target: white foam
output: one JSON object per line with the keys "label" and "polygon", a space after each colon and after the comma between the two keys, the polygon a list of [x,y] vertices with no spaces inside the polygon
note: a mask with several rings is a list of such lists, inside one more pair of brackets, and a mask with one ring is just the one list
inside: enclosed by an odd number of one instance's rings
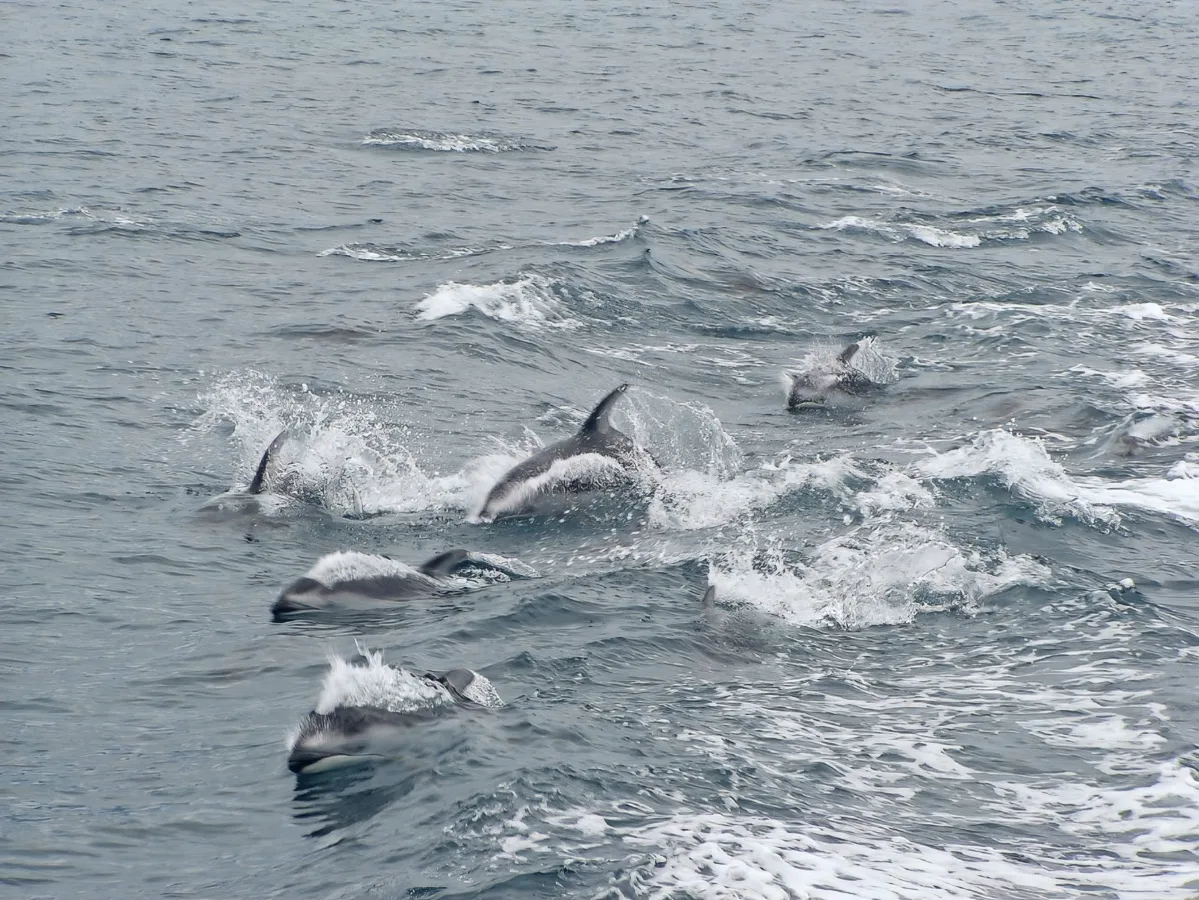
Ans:
{"label": "white foam", "polygon": [[561,246],[592,247],[606,244],[621,243],[637,236],[641,227],[649,222],[648,216],[641,216],[633,226],[610,235],[599,236],[575,241],[554,242],[550,246]]}
{"label": "white foam", "polygon": [[336,656],[329,657],[330,670],[327,674],[315,710],[319,714],[327,714],[339,707],[371,706],[399,713],[453,705],[454,700],[451,694],[441,685],[400,668],[384,664],[381,650],[362,652],[366,660],[366,665],[356,665]]}
{"label": "white foam", "polygon": [[1145,302],[1122,305],[1115,307],[1113,311],[1139,322],[1149,320],[1168,323],[1176,321],[1176,317],[1167,314],[1160,304],[1152,302]]}
{"label": "white foam", "polygon": [[1194,467],[1181,460],[1162,478],[1134,478],[1114,481],[1086,478],[1078,479],[1086,498],[1091,503],[1133,507],[1184,521],[1191,526],[1199,526],[1199,479],[1193,476]]}
{"label": "white foam", "polygon": [[853,499],[853,504],[864,517],[876,516],[884,512],[931,508],[935,506],[935,498],[930,489],[918,480],[903,472],[886,472],[879,477],[872,488],[857,493]]}
{"label": "white foam", "polygon": [[534,329],[545,327],[569,328],[578,326],[578,322],[562,314],[559,302],[553,292],[553,283],[543,276],[532,274],[520,276],[516,281],[479,285],[451,282],[444,283],[417,304],[417,319],[429,321],[462,314],[472,309],[492,319]]}
{"label": "white foam", "polygon": [[1142,386],[1151,381],[1151,377],[1138,368],[1118,371],[1105,371],[1093,369],[1082,365],[1076,365],[1069,370],[1082,375],[1100,377],[1113,387],[1120,389],[1129,389]]}
{"label": "white foam", "polygon": [[910,622],[921,612],[942,610],[948,607],[971,607],[983,598],[1018,584],[1039,584],[1049,577],[1049,570],[1029,557],[984,559],[980,553],[958,549],[941,534],[910,523],[881,522],[859,526],[818,546],[805,564],[790,563],[776,548],[763,553],[754,548],[740,549],[712,562],[708,581],[717,588],[719,602],[748,603],[791,624],[851,628]]}
{"label": "white foam", "polygon": [[404,429],[385,425],[387,402],[376,398],[314,393],[281,385],[276,379],[251,370],[229,373],[217,379],[212,388],[199,398],[205,411],[194,425],[198,431],[210,431],[230,420],[234,425],[233,438],[238,447],[238,466],[247,482],[266,445],[286,424],[290,434],[280,451],[270,484],[272,491],[321,506],[334,514],[356,516],[437,509],[467,509],[472,484],[466,471],[443,476],[427,474],[400,441]]}
{"label": "white foam", "polygon": [[979,236],[959,233],[924,224],[910,223],[892,223],[850,215],[825,224],[816,226],[823,230],[863,230],[879,234],[893,241],[900,241],[911,238],[934,247],[956,249],[979,247],[981,240]]}
{"label": "white foam", "polygon": [[986,475],[996,475],[1017,496],[1035,505],[1039,517],[1049,522],[1060,522],[1061,516],[1070,516],[1086,523],[1114,527],[1119,524],[1119,516],[1115,511],[1099,503],[1073,480],[1061,465],[1052,460],[1040,439],[1021,437],[1000,429],[978,433],[970,444],[915,462],[910,469],[918,475],[941,479],[965,478]]}
{"label": "white foam", "polygon": [[[1192,864],[1161,865],[1137,858],[1113,861],[1096,852],[1083,859],[1058,859],[1029,847],[1012,854],[999,847],[982,847],[951,839],[937,847],[869,829],[852,834],[819,825],[804,826],[763,816],[682,812],[637,829],[623,837],[629,848],[654,854],[632,880],[633,896],[662,900],[681,896],[736,900],[844,900],[851,897],[867,900],[962,900],[966,898],[1058,898],[1082,895],[1079,890],[1113,888],[1121,897],[1163,900],[1181,900],[1192,895],[1196,872]],[[1184,853],[1194,850],[1181,839],[1160,842]]]}
{"label": "white foam", "polygon": [[306,577],[313,579],[330,588],[349,581],[388,577],[407,578],[425,581],[432,585],[433,579],[428,578],[412,567],[386,557],[354,551],[338,551],[321,557],[306,574]]}
{"label": "white foam", "polygon": [[969,249],[978,247],[985,241],[1028,240],[1034,232],[1056,235],[1082,231],[1082,225],[1073,217],[1051,205],[1042,207],[1019,207],[1011,211],[973,217],[967,220],[955,219],[970,226],[966,232],[953,230],[919,222],[889,221],[850,215],[816,227],[823,229],[840,230],[862,230],[878,234],[892,241],[916,240],[934,247],[950,249]]}
{"label": "white foam", "polygon": [[363,137],[362,144],[368,146],[377,146],[405,150],[464,153],[496,153],[534,149],[548,149],[529,144],[515,138],[493,135],[474,135],[459,133],[422,130],[377,129]]}
{"label": "white foam", "polygon": [[466,247],[424,250],[410,250],[402,248],[382,246],[370,243],[349,243],[323,250],[316,255],[323,257],[332,256],[343,256],[362,261],[383,261],[387,262],[408,261],[447,260],[479,255],[499,250],[513,249],[508,245],[497,245],[493,247]]}
{"label": "white foam", "polygon": [[976,235],[961,234],[927,225],[910,224],[902,226],[910,236],[933,247],[956,248],[971,248],[978,247],[981,243],[981,238]]}
{"label": "white foam", "polygon": [[727,524],[766,507],[792,492],[808,489],[827,492],[842,498],[848,498],[847,479],[860,473],[849,456],[808,463],[795,462],[788,457],[779,463],[766,465],[756,472],[731,478],[693,469],[668,470],[662,474],[649,507],[649,521],[654,527],[690,530],[707,528]]}

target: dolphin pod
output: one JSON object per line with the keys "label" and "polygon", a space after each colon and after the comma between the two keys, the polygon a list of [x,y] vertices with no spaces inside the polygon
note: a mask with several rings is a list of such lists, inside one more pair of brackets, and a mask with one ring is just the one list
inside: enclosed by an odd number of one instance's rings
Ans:
{"label": "dolphin pod", "polygon": [[[415,676],[372,657],[370,677],[384,679],[365,693],[352,687],[334,692],[335,700],[306,714],[289,742],[288,769],[298,775],[309,775],[335,767],[371,759],[392,759],[402,754],[409,729],[458,708],[486,708],[501,705],[489,680],[469,669],[452,669],[441,675]],[[270,608],[275,621],[330,610],[368,608],[459,593],[472,588],[468,573],[482,573],[493,581],[537,575],[519,562],[456,548],[436,555],[415,568],[385,556],[347,551],[323,555],[308,572],[285,587]],[[610,423],[613,408],[630,386],[622,383],[599,401],[576,432],[511,467],[491,487],[473,521],[487,524],[504,518],[538,514],[553,500],[630,485],[638,473],[658,467],[650,454]],[[823,404],[832,394],[858,395],[874,384],[851,364],[860,347],[855,343],[842,350],[833,366],[798,374],[789,373],[788,409]],[[284,430],[266,447],[247,489],[227,492],[209,503],[222,505],[249,504],[265,491],[273,462],[288,434]],[[716,588],[710,585],[702,596],[705,610],[716,604]]]}

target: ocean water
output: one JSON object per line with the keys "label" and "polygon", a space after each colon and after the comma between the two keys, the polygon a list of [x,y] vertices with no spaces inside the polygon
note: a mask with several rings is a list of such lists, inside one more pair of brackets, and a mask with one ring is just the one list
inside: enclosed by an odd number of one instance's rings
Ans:
{"label": "ocean water", "polygon": [[[1190,898],[1199,892],[1199,228],[1197,7],[1158,2],[608,3],[82,2],[0,4],[5,101],[0,109],[1,674],[6,779],[0,793],[0,893],[10,897],[961,898]],[[287,772],[287,737],[316,705],[399,689],[380,659],[417,673],[471,667],[491,680],[503,706],[448,714],[413,730],[400,758],[320,779]],[[629,381],[614,420],[663,465],[649,492],[554,517],[480,524],[473,518],[495,478],[530,451],[571,434],[600,396]],[[535,574],[369,613],[273,623],[268,610],[282,588],[335,550],[387,556],[409,566],[454,546],[502,556]],[[827,365],[846,343],[869,339],[888,384],[864,397],[788,413],[782,373]],[[213,509],[212,498],[249,481],[262,448],[284,427],[291,433],[260,509]]]}

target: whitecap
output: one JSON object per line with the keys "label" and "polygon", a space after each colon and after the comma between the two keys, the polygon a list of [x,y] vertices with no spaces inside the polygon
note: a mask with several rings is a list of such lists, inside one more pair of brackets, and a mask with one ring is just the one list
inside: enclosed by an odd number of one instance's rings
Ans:
{"label": "whitecap", "polygon": [[529,274],[521,276],[514,281],[503,281],[485,285],[451,282],[444,283],[417,304],[417,319],[425,321],[432,321],[465,313],[473,309],[491,319],[533,329],[548,327],[567,328],[576,327],[581,323],[562,314],[560,303],[554,293],[554,282],[540,275]]}
{"label": "whitecap", "polygon": [[361,261],[397,262],[448,260],[485,254],[498,250],[513,249],[508,245],[497,245],[493,247],[467,247],[421,250],[411,250],[400,247],[391,247],[370,243],[359,243],[355,242],[336,246],[322,251],[316,255],[323,257],[334,256],[343,256]]}
{"label": "whitecap", "polygon": [[1060,464],[1052,460],[1039,438],[1025,438],[1000,429],[978,433],[970,444],[914,462],[910,470],[918,475],[939,479],[969,478],[984,475],[995,475],[1017,496],[1034,504],[1040,519],[1059,524],[1062,516],[1070,516],[1088,524],[1115,528],[1120,522],[1120,516],[1077,484]]}
{"label": "whitecap", "polygon": [[518,138],[489,134],[471,134],[415,129],[375,129],[363,137],[361,144],[399,150],[465,153],[498,153],[529,150],[548,150],[553,148],[529,143]]}

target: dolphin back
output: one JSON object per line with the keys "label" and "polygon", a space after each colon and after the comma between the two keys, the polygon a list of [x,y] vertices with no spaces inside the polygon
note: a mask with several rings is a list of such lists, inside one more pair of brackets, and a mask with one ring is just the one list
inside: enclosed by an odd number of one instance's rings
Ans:
{"label": "dolphin back", "polygon": [[628,389],[630,385],[625,383],[613,390],[598,403],[580,429],[579,435],[606,434],[612,429],[609,420],[612,409],[617,401]]}
{"label": "dolphin back", "polygon": [[266,475],[272,459],[277,456],[279,450],[285,442],[289,432],[285,429],[278,434],[266,449],[262,456],[247,492],[251,494],[259,494],[263,492]]}
{"label": "dolphin back", "polygon": [[440,554],[430,559],[419,567],[420,573],[433,578],[451,575],[470,560],[470,554],[464,549],[454,549]]}

